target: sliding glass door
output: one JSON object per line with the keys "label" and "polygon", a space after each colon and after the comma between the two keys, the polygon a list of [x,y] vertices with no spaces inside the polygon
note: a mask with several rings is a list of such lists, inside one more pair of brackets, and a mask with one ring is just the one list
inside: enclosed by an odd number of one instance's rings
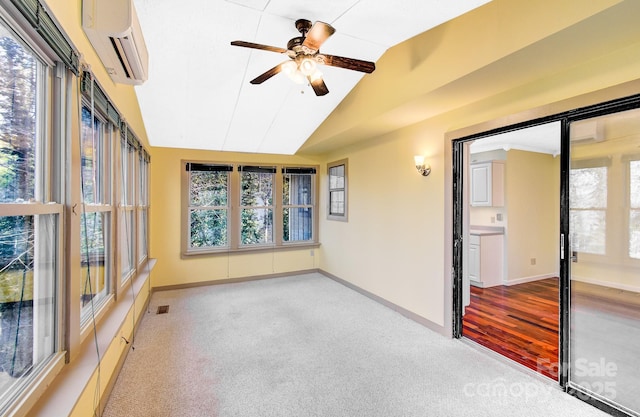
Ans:
{"label": "sliding glass door", "polygon": [[640,414],[640,133],[640,109],[633,109],[570,123],[569,212],[569,345],[568,388],[584,398],[595,399],[632,415]]}

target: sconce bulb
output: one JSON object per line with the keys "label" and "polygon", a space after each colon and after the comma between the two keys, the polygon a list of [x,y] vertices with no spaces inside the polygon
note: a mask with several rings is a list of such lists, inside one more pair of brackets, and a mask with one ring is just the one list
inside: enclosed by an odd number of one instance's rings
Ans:
{"label": "sconce bulb", "polygon": [[425,165],[424,160],[425,160],[424,156],[419,155],[415,155],[417,156],[414,156],[415,164],[417,171],[423,176],[427,176],[429,175],[431,171],[431,167],[429,165]]}

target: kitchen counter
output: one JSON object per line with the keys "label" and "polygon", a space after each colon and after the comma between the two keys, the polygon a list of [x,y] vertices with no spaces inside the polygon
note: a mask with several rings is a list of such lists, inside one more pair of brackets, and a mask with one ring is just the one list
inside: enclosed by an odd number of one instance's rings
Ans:
{"label": "kitchen counter", "polygon": [[494,226],[470,226],[469,233],[470,235],[481,236],[504,235],[504,227]]}

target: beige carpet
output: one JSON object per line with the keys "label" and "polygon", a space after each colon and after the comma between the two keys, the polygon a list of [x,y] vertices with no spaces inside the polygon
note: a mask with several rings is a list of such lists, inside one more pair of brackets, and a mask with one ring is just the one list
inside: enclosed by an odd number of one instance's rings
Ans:
{"label": "beige carpet", "polygon": [[[554,385],[507,365],[459,341],[446,338],[319,274],[305,275],[243,283],[158,292],[153,294],[148,315],[144,317],[134,342],[135,350],[130,352],[107,405],[104,417],[165,416],[273,417],[332,416],[401,417],[421,416],[604,416],[602,412],[562,392]],[[169,305],[169,313],[159,315],[155,313],[159,305]]]}

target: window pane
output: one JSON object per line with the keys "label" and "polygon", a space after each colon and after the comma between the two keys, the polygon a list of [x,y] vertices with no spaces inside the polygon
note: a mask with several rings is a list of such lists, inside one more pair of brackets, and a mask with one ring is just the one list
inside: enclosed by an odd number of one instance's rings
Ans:
{"label": "window pane", "polygon": [[571,245],[573,249],[580,252],[605,255],[605,239],[606,225],[605,212],[601,210],[570,210],[570,224],[572,225],[571,238]]}
{"label": "window pane", "polygon": [[87,319],[92,311],[91,300],[95,303],[100,301],[107,295],[108,289],[107,271],[108,264],[105,260],[109,258],[105,248],[108,248],[106,230],[108,226],[108,213],[102,213],[94,212],[92,213],[84,213],[81,217],[81,256],[82,268],[81,291],[81,302],[83,319]]}
{"label": "window pane", "polygon": [[331,191],[330,194],[330,214],[335,215],[343,215],[345,212],[344,202],[345,192],[343,191]]}
{"label": "window pane", "polygon": [[227,206],[228,182],[228,172],[204,171],[193,171],[189,174],[191,179],[190,186],[190,206]]}
{"label": "window pane", "polygon": [[55,350],[55,295],[57,215],[42,215],[38,216],[14,216],[0,217],[0,397],[21,382],[22,377],[28,376],[32,369],[49,358]]}
{"label": "window pane", "polygon": [[312,231],[313,227],[313,213],[312,208],[285,208],[283,211],[283,224],[284,228],[283,233],[283,239],[285,242],[290,241],[305,241],[313,239]]}
{"label": "window pane", "polygon": [[192,248],[215,247],[223,247],[227,246],[228,239],[227,222],[227,209],[216,209],[212,210],[190,210],[190,245]]}
{"label": "window pane", "polygon": [[15,40],[13,36],[0,23],[0,80],[2,80],[0,91],[0,202],[7,202],[26,201],[36,198],[35,191],[35,166],[37,123],[38,117],[36,113],[37,89],[37,75],[38,63],[31,53]]}
{"label": "window pane", "polygon": [[104,167],[106,160],[104,153],[104,123],[99,120],[94,118],[93,125],[91,122],[91,111],[83,106],[82,113],[81,161],[82,189],[83,201],[86,203],[99,204],[104,202]]}
{"label": "window pane", "polygon": [[129,274],[133,269],[134,265],[134,253],[135,249],[134,244],[135,227],[134,220],[134,210],[121,210],[120,230],[119,233],[120,238],[121,276],[123,280],[127,278]]}
{"label": "window pane", "polygon": [[630,208],[640,208],[640,161],[630,161]]}
{"label": "window pane", "polygon": [[273,190],[272,192],[274,174],[269,173],[243,172],[241,175],[241,185],[242,189],[241,196],[241,206],[255,206],[264,207],[273,205]]}
{"label": "window pane", "polygon": [[607,167],[598,167],[596,168],[572,169],[570,175],[570,208],[607,208]]}
{"label": "window pane", "polygon": [[329,179],[330,183],[329,187],[332,189],[339,188],[344,188],[345,166],[343,165],[340,165],[329,168]]}
{"label": "window pane", "polygon": [[629,227],[629,255],[631,258],[640,259],[640,210],[630,210]]}
{"label": "window pane", "polygon": [[147,256],[147,210],[142,208],[139,212],[138,227],[139,231],[138,233],[139,237],[138,242],[138,251],[139,257],[138,262],[144,260]]}
{"label": "window pane", "polygon": [[241,214],[242,231],[241,232],[241,243],[245,245],[267,243],[273,243],[273,211],[270,209],[242,209]]}
{"label": "window pane", "polygon": [[306,174],[299,175],[297,174],[287,174],[283,176],[283,205],[311,205],[311,193],[312,175]]}

